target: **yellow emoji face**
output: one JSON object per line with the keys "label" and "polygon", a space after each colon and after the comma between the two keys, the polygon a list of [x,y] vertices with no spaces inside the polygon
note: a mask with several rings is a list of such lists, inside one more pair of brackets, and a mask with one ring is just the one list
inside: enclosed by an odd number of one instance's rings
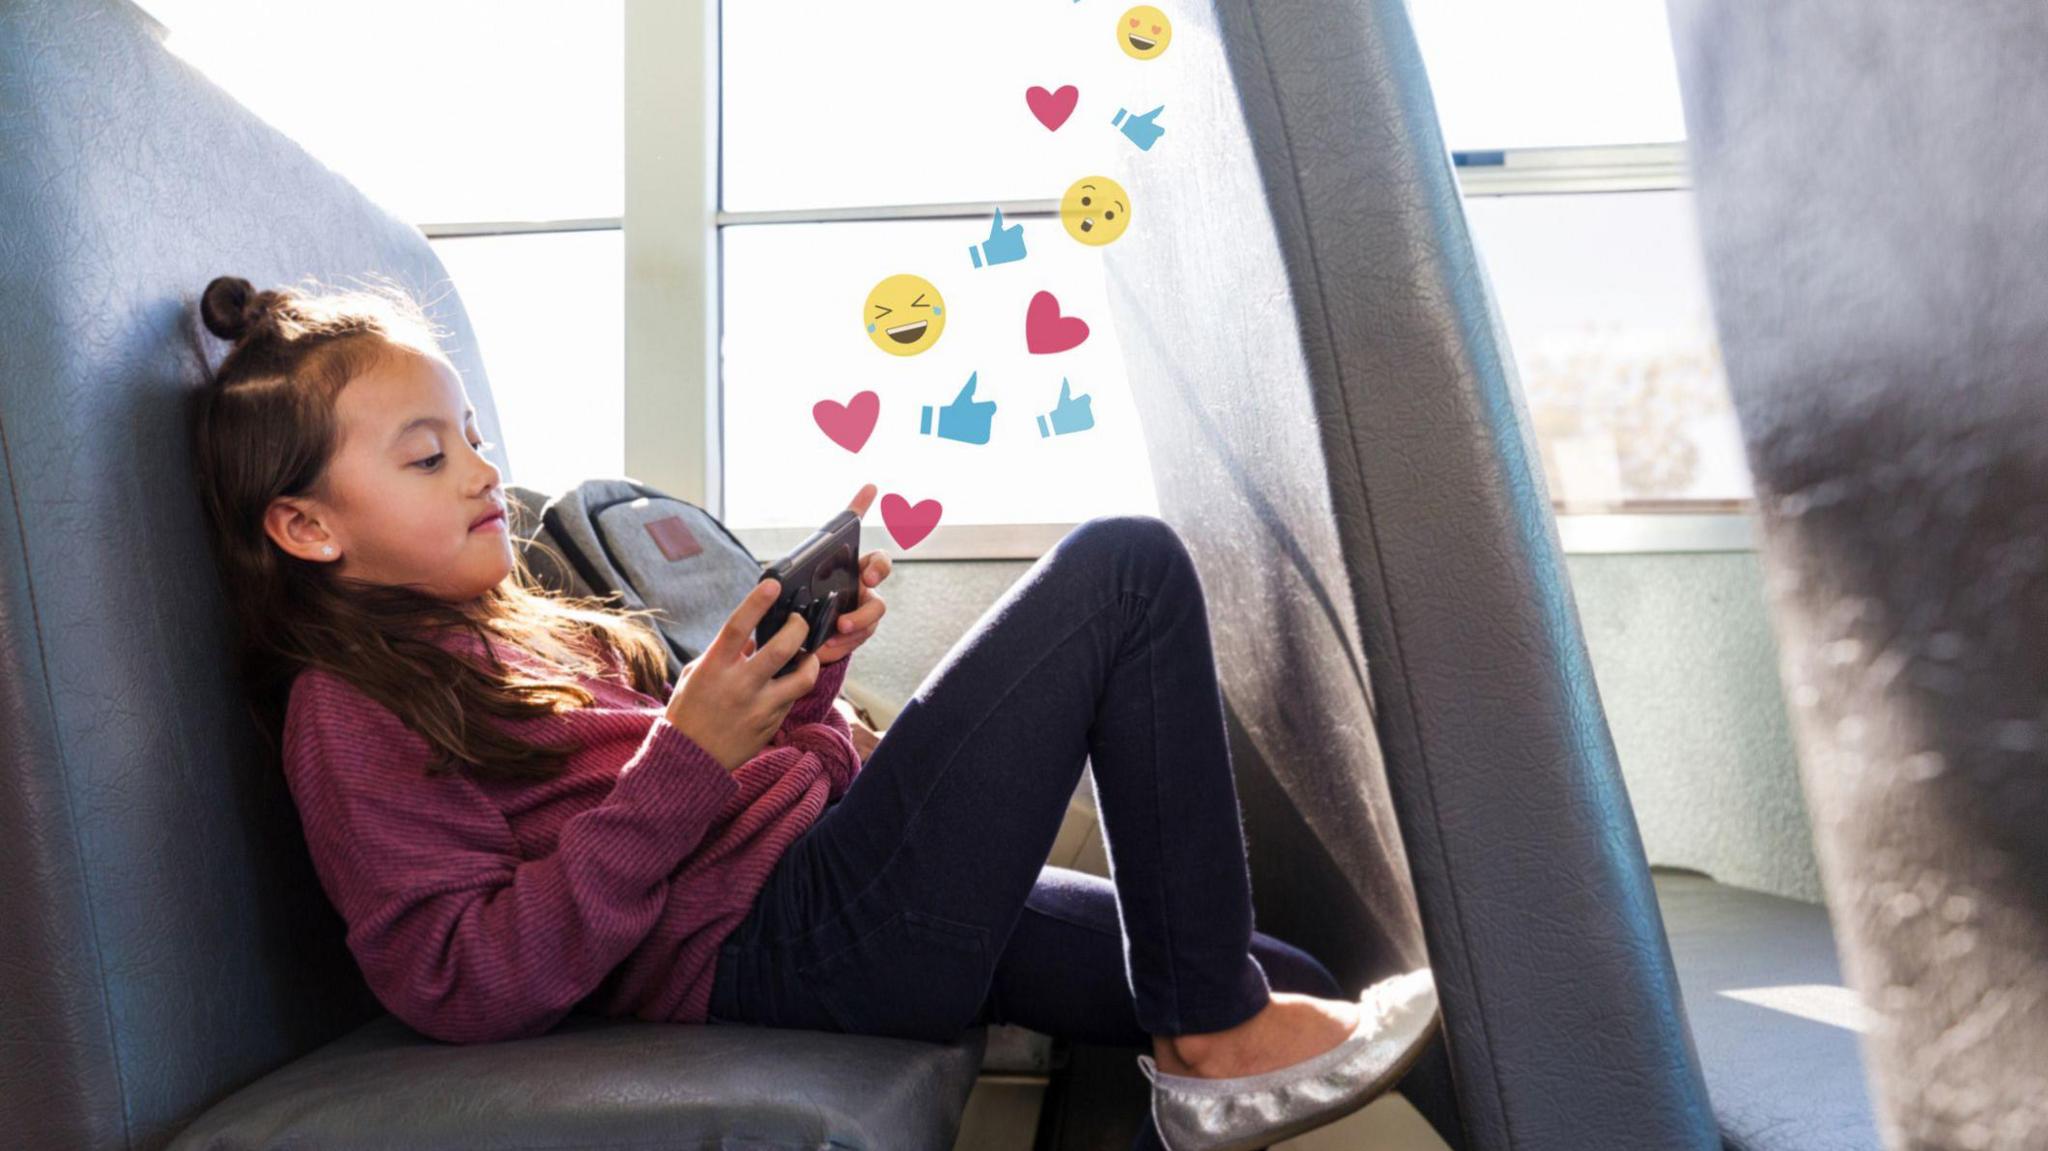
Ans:
{"label": "yellow emoji face", "polygon": [[1155,59],[1166,51],[1172,36],[1172,28],[1169,20],[1159,8],[1149,5],[1139,5],[1129,9],[1118,19],[1116,32],[1118,44],[1128,56],[1143,60]]}
{"label": "yellow emoji face", "polygon": [[904,273],[890,276],[879,282],[866,297],[863,321],[870,339],[879,348],[893,355],[910,356],[926,350],[936,343],[945,326],[943,300],[933,285],[920,276]]}
{"label": "yellow emoji face", "polygon": [[1060,215],[1063,226],[1072,237],[1086,245],[1101,246],[1116,240],[1124,233],[1130,218],[1128,194],[1118,182],[1102,176],[1087,176],[1068,187],[1060,203]]}

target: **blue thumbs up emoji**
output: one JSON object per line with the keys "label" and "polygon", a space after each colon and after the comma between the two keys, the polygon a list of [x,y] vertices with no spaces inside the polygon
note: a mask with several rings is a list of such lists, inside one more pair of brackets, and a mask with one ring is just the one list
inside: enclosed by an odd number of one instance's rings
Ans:
{"label": "blue thumbs up emoji", "polygon": [[1047,415],[1037,416],[1037,423],[1042,438],[1052,434],[1062,435],[1089,429],[1094,425],[1091,405],[1092,395],[1084,395],[1078,398],[1071,397],[1069,380],[1063,378],[1059,399],[1055,409],[1050,413],[1051,425],[1048,431]]}
{"label": "blue thumbs up emoji", "polygon": [[[937,436],[966,443],[985,444],[989,441],[992,417],[997,406],[994,401],[972,399],[978,378],[978,371],[973,373],[952,402],[939,410]],[[932,434],[934,407],[925,404],[922,408],[920,434]]]}
{"label": "blue thumbs up emoji", "polygon": [[1163,110],[1163,104],[1141,115],[1129,115],[1125,108],[1120,107],[1112,120],[1112,126],[1121,125],[1121,132],[1142,150],[1149,150],[1166,129],[1155,122],[1156,118]]}
{"label": "blue thumbs up emoji", "polygon": [[985,261],[988,266],[1022,260],[1027,255],[1021,225],[1014,224],[1005,229],[1003,219],[1002,210],[997,207],[988,240],[982,244],[969,246],[970,255],[976,268],[982,267]]}

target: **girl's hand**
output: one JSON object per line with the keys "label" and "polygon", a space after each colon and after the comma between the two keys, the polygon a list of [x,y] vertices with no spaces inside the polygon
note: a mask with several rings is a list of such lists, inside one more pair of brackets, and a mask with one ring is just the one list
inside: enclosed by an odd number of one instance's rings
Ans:
{"label": "girl's hand", "polygon": [[755,652],[750,636],[780,592],[779,581],[765,578],[742,601],[704,652],[682,669],[666,710],[667,719],[728,769],[737,770],[773,739],[791,707],[814,687],[820,668],[813,655],[806,655],[792,672],[777,680],[773,673],[799,651],[807,634],[802,617],[793,614],[763,648]]}
{"label": "girl's hand", "polygon": [[859,599],[855,610],[840,614],[832,635],[813,652],[821,664],[830,664],[849,655],[875,633],[876,628],[887,609],[886,601],[872,589],[888,576],[891,570],[890,560],[880,551],[872,551],[862,558],[860,579],[857,585]]}
{"label": "girl's hand", "polygon": [[857,749],[861,763],[865,765],[871,757],[873,751],[879,744],[881,736],[862,724],[854,724],[851,729],[851,737]]}
{"label": "girl's hand", "polygon": [[851,740],[856,748],[860,762],[866,764],[875,748],[879,743],[884,733],[872,728],[856,706],[842,698],[834,701],[835,707],[848,721]]}
{"label": "girl's hand", "polygon": [[[834,626],[834,633],[813,652],[821,665],[835,662],[846,657],[872,636],[887,607],[885,600],[872,589],[889,576],[893,566],[885,554],[878,550],[867,553],[860,561],[860,574],[856,586],[857,601],[853,610],[842,612]],[[848,506],[858,516],[864,516],[877,491],[874,484],[866,484]]]}

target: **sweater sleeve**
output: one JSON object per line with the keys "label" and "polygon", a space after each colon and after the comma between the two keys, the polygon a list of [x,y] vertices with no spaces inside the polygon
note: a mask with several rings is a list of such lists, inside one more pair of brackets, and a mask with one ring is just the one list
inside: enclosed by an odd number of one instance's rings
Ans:
{"label": "sweater sleeve", "polygon": [[[842,689],[852,657],[848,655],[838,660],[821,666],[819,674],[810,691],[794,703],[786,715],[782,726],[784,731],[803,724],[821,722],[829,714],[837,714],[833,704]],[[840,717],[841,725],[845,724],[844,718]]]}
{"label": "sweater sleeve", "polygon": [[426,777],[431,746],[387,709],[343,683],[308,673],[293,687],[286,725],[284,767],[320,883],[347,924],[347,943],[379,1001],[416,1031],[452,1044],[541,1035],[590,994],[652,929],[666,900],[670,875],[701,842],[739,784],[720,762],[660,715],[605,800],[565,821],[552,854],[524,861],[507,820],[488,796],[467,776]]}
{"label": "sweater sleeve", "polygon": [[836,800],[843,795],[862,766],[857,749],[852,740],[850,723],[836,705],[852,656],[821,666],[820,674],[811,691],[792,705],[771,745],[794,744],[818,756],[826,769],[830,784],[828,800]]}
{"label": "sweater sleeve", "polygon": [[828,801],[834,801],[843,796],[863,766],[851,737],[849,720],[835,708],[830,708],[827,719],[817,722],[798,725],[785,731],[779,742],[793,744],[819,757],[829,779]]}

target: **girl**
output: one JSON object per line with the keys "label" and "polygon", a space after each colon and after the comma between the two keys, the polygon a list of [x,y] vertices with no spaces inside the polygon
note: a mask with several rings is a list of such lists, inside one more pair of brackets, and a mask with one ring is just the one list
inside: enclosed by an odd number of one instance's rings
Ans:
{"label": "girl", "polygon": [[[421,308],[398,288],[317,294],[217,277],[199,307],[207,329],[233,345],[200,399],[195,454],[219,560],[238,616],[241,671],[276,732],[317,875],[348,926],[347,942],[379,1001],[420,1033],[457,1043],[542,1034],[575,1008],[655,1020],[820,1029],[948,1041],[976,1023],[1015,1023],[1056,1037],[1137,1048],[1154,1097],[1139,1146],[1257,1147],[1362,1107],[1405,1073],[1438,1016],[1428,969],[1383,981],[1351,1001],[1316,958],[1253,928],[1248,871],[1202,592],[1190,557],[1172,528],[1152,516],[1100,516],[1078,526],[1029,569],[946,655],[863,763],[835,701],[852,653],[877,630],[890,563],[879,550],[861,558],[861,602],[791,674],[772,679],[805,638],[797,617],[757,651],[751,635],[778,589],[768,580],[735,608],[715,641],[670,685],[660,641],[627,611],[542,591],[520,563],[503,518],[503,494],[460,378]],[[1091,763],[1114,881],[1044,863],[1084,763]],[[863,516],[877,490],[868,484],[849,506]]]}

